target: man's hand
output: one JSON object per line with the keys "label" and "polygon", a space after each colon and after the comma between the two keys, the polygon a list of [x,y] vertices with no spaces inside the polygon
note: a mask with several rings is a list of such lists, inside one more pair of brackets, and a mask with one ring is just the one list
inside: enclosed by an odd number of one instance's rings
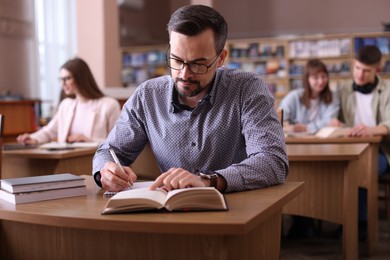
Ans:
{"label": "man's hand", "polygon": [[127,167],[123,166],[124,172],[121,169],[116,163],[112,162],[107,162],[100,172],[101,178],[100,180],[104,189],[108,191],[120,191],[128,187],[134,183],[137,178],[136,174],[134,173],[130,167]]}
{"label": "man's hand", "polygon": [[168,191],[181,188],[196,187],[206,187],[210,186],[210,180],[204,179],[188,171],[181,168],[171,168],[166,172],[161,174],[150,187],[151,190],[155,190],[156,188],[161,187]]}
{"label": "man's hand", "polygon": [[386,126],[382,125],[378,125],[373,127],[369,127],[362,124],[359,124],[351,129],[349,136],[361,137],[364,136],[385,136],[389,134],[389,130]]}
{"label": "man's hand", "polygon": [[370,128],[362,124],[360,124],[356,126],[352,128],[351,128],[349,133],[348,136],[355,137],[359,137],[368,136],[372,135]]}

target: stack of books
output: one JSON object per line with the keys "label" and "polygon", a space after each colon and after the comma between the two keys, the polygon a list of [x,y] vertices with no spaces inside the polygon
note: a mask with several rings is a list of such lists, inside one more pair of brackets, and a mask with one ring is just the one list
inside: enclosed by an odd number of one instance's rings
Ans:
{"label": "stack of books", "polygon": [[14,204],[30,203],[31,202],[56,199],[86,195],[86,187],[84,178],[70,173],[59,174],[47,175],[28,177],[4,179],[0,180],[0,198]]}

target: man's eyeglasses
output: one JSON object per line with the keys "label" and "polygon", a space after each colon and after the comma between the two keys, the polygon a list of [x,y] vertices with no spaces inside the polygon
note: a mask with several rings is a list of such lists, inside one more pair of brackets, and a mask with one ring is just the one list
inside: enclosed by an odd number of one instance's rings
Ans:
{"label": "man's eyeglasses", "polygon": [[192,73],[197,74],[205,74],[207,73],[209,68],[213,65],[220,55],[218,54],[212,62],[212,63],[208,65],[195,62],[192,62],[188,63],[176,58],[169,57],[170,55],[168,50],[167,54],[167,58],[166,59],[168,67],[175,70],[180,70],[184,69],[184,66],[188,66],[189,69]]}
{"label": "man's eyeglasses", "polygon": [[67,76],[65,77],[60,77],[58,80],[61,82],[65,83],[71,79],[73,78],[71,76]]}

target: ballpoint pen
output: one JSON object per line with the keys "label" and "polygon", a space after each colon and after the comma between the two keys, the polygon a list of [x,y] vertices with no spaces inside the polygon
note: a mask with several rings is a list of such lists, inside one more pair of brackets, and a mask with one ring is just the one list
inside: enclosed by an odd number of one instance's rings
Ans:
{"label": "ballpoint pen", "polygon": [[[125,172],[121,164],[120,163],[118,158],[115,153],[113,149],[109,148],[109,151],[116,164],[117,164],[123,173],[125,173]],[[132,186],[129,180],[128,183],[128,184],[131,189],[132,187]]]}

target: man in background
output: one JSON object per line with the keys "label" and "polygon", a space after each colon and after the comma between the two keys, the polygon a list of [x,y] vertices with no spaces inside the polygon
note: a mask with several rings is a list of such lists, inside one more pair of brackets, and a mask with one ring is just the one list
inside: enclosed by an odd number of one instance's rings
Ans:
{"label": "man in background", "polygon": [[[353,137],[376,136],[382,136],[383,140],[380,144],[378,156],[378,174],[383,175],[390,170],[389,164],[390,160],[390,85],[380,78],[377,73],[380,69],[382,56],[381,51],[375,46],[369,45],[361,48],[358,52],[353,62],[353,82],[349,82],[340,88],[341,109],[340,112],[340,121],[336,121],[334,125],[339,125],[344,124],[351,128],[348,135]],[[363,188],[359,188],[359,236],[361,240],[365,240],[366,235],[367,217],[367,191]]]}

